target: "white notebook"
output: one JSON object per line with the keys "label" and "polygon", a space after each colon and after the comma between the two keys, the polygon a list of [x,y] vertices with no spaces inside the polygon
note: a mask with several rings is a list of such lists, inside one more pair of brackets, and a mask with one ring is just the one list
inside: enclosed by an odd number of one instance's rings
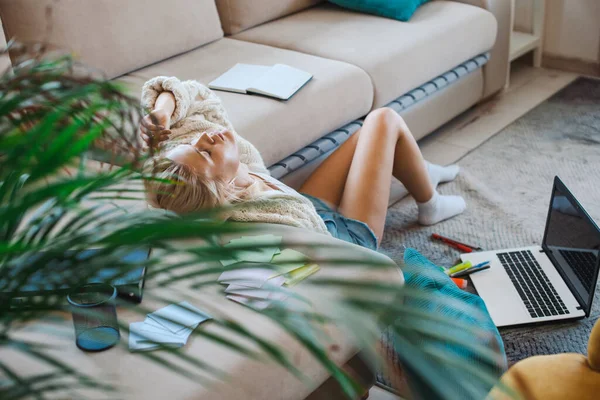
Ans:
{"label": "white notebook", "polygon": [[209,88],[216,90],[220,90],[246,94],[249,93],[255,93],[283,100],[288,100],[308,82],[313,76],[309,73],[283,64],[277,64],[270,66],[243,64],[239,63],[209,84]]}

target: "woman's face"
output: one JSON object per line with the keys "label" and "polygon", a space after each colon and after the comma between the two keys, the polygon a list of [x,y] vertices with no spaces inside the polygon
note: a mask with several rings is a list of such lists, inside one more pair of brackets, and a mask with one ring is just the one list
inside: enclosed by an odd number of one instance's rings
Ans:
{"label": "woman's face", "polygon": [[236,142],[232,132],[225,130],[224,131],[204,132],[195,139],[188,145],[182,145],[178,146],[167,153],[166,157],[179,164],[185,165],[209,179],[229,182],[235,178],[240,164],[239,156]]}

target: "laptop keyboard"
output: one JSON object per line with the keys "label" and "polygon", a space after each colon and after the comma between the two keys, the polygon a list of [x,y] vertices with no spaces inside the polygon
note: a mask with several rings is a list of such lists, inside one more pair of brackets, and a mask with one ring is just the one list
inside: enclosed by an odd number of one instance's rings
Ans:
{"label": "laptop keyboard", "polygon": [[526,251],[510,252],[497,254],[501,262],[532,318],[537,318],[569,314],[562,300],[534,257],[531,251]]}
{"label": "laptop keyboard", "polygon": [[559,250],[559,252],[567,262],[577,277],[588,293],[592,290],[594,275],[596,264],[596,257],[593,252],[577,251]]}

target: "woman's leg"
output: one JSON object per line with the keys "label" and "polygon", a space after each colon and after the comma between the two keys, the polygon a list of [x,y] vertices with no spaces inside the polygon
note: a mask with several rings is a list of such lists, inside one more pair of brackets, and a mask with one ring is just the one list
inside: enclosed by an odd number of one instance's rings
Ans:
{"label": "woman's leg", "polygon": [[[358,140],[362,130],[360,129],[355,133],[325,160],[322,163],[307,179],[300,189],[300,192],[319,198],[336,207],[339,207]],[[429,178],[433,186],[437,187],[439,183],[449,182],[455,179],[458,174],[459,170],[458,166],[442,166],[433,164],[426,162],[428,171]],[[404,197],[410,193],[405,187],[399,188],[399,196]]]}
{"label": "woman's leg", "polygon": [[[429,224],[438,222],[463,211],[465,206],[462,198],[438,195],[429,177],[430,169],[424,160],[415,140],[403,119],[393,109],[383,108],[371,112],[366,118],[358,140],[340,203],[340,212],[345,216],[365,222],[375,233],[379,241],[382,236],[386,217],[392,175],[401,181],[419,204],[419,219],[421,223]],[[440,206],[446,204],[451,197],[453,207],[444,207],[445,212],[437,213]],[[436,212],[431,218],[432,210]]]}
{"label": "woman's leg", "polygon": [[299,191],[325,201],[333,206],[338,207],[340,203],[356,147],[360,133],[360,129],[349,138],[336,150],[315,170],[301,187]]}

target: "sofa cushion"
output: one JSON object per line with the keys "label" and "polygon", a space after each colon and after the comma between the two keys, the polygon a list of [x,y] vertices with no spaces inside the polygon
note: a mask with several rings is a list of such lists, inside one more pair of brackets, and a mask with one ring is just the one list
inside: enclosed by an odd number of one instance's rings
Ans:
{"label": "sofa cushion", "polygon": [[126,86],[130,88],[138,86],[134,94],[139,95],[143,81],[159,75],[171,75],[185,80],[194,79],[207,84],[237,63],[262,64],[267,65],[282,63],[310,72],[315,77],[288,101],[280,101],[261,96],[247,95],[218,91],[236,131],[256,145],[267,165],[271,165],[335,129],[367,113],[372,103],[373,87],[367,74],[358,67],[341,62],[281,49],[232,39],[226,38],[141,70],[126,78]]}
{"label": "sofa cushion", "polygon": [[329,1],[342,7],[352,10],[371,14],[403,21],[408,21],[412,16],[419,6],[431,0],[329,0]]}
{"label": "sofa cushion", "polygon": [[220,15],[223,29],[226,34],[232,35],[254,26],[282,17],[307,8],[323,1],[324,0],[216,0],[216,4]]}
{"label": "sofa cushion", "polygon": [[72,51],[84,62],[105,72],[109,78],[115,77],[197,47],[215,40],[223,36],[214,0],[172,0],[168,2],[161,0],[95,0],[91,1],[71,0],[64,1],[42,0],[0,0],[0,15],[4,23],[8,38],[14,37],[22,41],[46,41]]}
{"label": "sofa cushion", "polygon": [[467,60],[492,48],[496,39],[497,22],[492,14],[480,8],[450,1],[434,1],[421,6],[408,23],[349,11],[330,4],[324,4],[297,14],[251,29],[234,36],[237,39],[279,47],[350,63],[359,66],[371,76],[375,89],[374,108],[383,106],[401,95]]}

